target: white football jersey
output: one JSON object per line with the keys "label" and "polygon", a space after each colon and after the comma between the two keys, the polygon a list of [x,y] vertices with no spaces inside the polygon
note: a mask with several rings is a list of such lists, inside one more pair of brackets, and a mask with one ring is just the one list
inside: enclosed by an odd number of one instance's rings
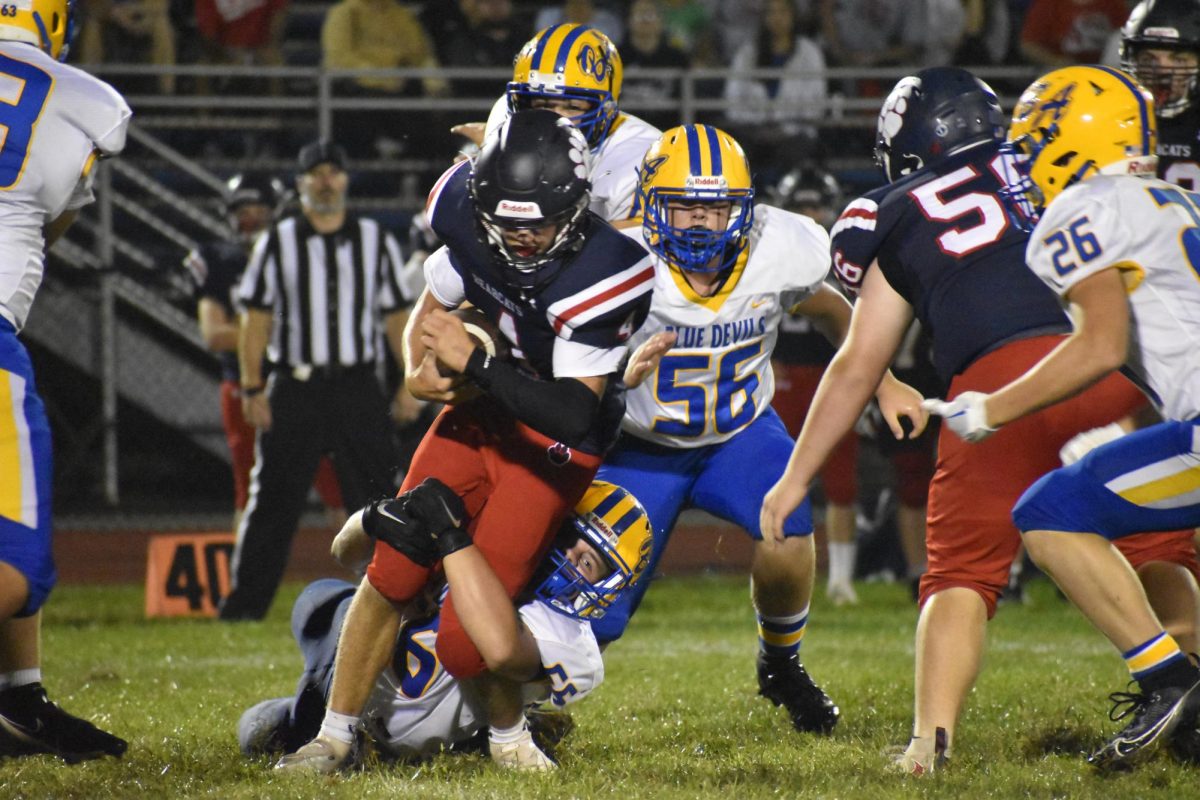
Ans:
{"label": "white football jersey", "polygon": [[[487,724],[480,701],[443,669],[435,654],[436,634],[433,630],[414,634],[415,649],[410,649],[406,676],[398,676],[390,665],[379,677],[362,715],[367,731],[384,750],[397,757],[432,754],[454,743],[470,738]],[[589,624],[553,611],[543,602],[532,602],[520,607],[521,619],[535,637],[547,678],[524,686],[526,703],[550,702],[559,708],[583,698],[603,681],[604,669],[599,647]]]}
{"label": "white football jersey", "polygon": [[[640,438],[671,447],[696,447],[725,441],[758,417],[773,399],[774,378],[770,362],[781,320],[801,301],[816,292],[830,268],[830,241],[825,229],[807,217],[765,205],[757,205],[747,253],[740,258],[724,286],[713,297],[703,298],[690,288],[681,273],[656,256],[654,260],[656,275],[650,317],[629,343],[632,350],[659,331],[675,330],[677,342],[643,383],[627,393],[623,430]],[[626,233],[641,237],[640,228]]]}
{"label": "white football jersey", "polygon": [[[610,223],[631,218],[637,184],[637,171],[646,152],[660,137],[661,131],[638,117],[621,112],[613,129],[600,147],[592,153],[592,191],[589,209]],[[502,97],[494,104],[485,129],[489,135],[509,116],[506,98]]]}
{"label": "white football jersey", "polygon": [[1067,189],[1051,203],[1032,234],[1027,251],[1027,263],[1041,279],[1062,297],[1083,279],[1110,267],[1120,270],[1129,294],[1133,331],[1126,373],[1148,392],[1166,419],[1189,420],[1200,415],[1200,236],[1200,194],[1188,192],[1166,181],[1122,175],[1093,177]]}
{"label": "white football jersey", "polygon": [[57,62],[32,45],[16,42],[0,42],[0,106],[5,109],[0,125],[0,314],[20,330],[25,322],[42,278],[45,246],[43,227],[66,211],[79,208],[94,200],[89,181],[95,154],[115,155],[123,149],[131,111],[119,94],[107,84],[74,67]]}

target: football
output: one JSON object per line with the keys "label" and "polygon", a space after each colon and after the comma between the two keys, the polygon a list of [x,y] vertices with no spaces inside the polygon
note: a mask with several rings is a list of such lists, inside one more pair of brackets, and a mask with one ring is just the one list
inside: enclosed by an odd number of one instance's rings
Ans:
{"label": "football", "polygon": [[[449,313],[457,317],[463,322],[467,333],[476,345],[483,349],[488,355],[503,359],[508,357],[509,352],[505,338],[494,323],[481,311],[473,307],[455,309]],[[437,365],[439,373],[444,377],[452,377],[459,374],[439,361]]]}

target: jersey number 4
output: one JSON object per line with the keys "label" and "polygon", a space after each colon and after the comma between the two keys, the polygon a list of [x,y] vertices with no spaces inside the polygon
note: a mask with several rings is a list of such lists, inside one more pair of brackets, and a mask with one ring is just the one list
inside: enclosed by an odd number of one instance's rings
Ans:
{"label": "jersey number 4", "polygon": [[0,55],[0,146],[0,190],[12,189],[20,180],[27,160],[34,132],[53,85],[53,78],[46,72],[30,64]]}
{"label": "jersey number 4", "polygon": [[[922,185],[909,193],[927,219],[939,222],[955,222],[969,216],[977,220],[974,224],[954,227],[936,237],[937,244],[944,253],[956,257],[962,257],[999,240],[1009,228],[1008,216],[999,200],[994,194],[975,191],[952,197],[954,190],[979,177],[981,173],[968,163],[954,171]],[[1002,175],[1000,161],[1002,156],[996,156],[988,166],[998,178]]]}

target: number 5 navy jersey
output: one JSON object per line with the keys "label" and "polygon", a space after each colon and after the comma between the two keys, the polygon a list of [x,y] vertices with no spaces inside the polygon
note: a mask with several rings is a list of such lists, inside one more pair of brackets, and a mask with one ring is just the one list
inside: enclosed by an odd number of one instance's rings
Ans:
{"label": "number 5 navy jersey", "polygon": [[[631,336],[641,327],[649,312],[655,273],[647,250],[589,211],[581,249],[538,268],[539,284],[533,289],[521,289],[507,281],[497,254],[481,240],[467,185],[469,161],[450,168],[433,189],[426,209],[432,227],[444,246],[430,256],[425,265],[425,278],[432,295],[444,306],[456,307],[467,301],[489,316],[508,340],[514,357],[528,371],[543,380],[609,375],[622,369]],[[615,377],[609,380],[597,419],[579,451],[602,455],[615,439],[624,409],[624,385]]]}
{"label": "number 5 navy jersey", "polygon": [[891,287],[913,307],[916,316],[931,333],[934,343],[934,364],[945,385],[975,359],[1007,341],[1039,334],[1070,331],[1070,324],[1053,293],[1032,276],[1024,261],[1028,237],[1011,223],[997,193],[1005,185],[996,144],[987,141],[869,193],[848,205],[832,229],[832,265],[841,282],[852,292],[858,292],[867,269],[877,262]]}

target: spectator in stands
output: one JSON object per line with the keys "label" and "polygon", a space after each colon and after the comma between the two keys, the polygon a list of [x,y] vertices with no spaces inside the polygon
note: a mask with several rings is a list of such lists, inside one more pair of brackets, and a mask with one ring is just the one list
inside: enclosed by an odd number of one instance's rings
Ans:
{"label": "spectator in stands", "polygon": [[[87,16],[80,35],[81,61],[86,64],[116,63],[121,64],[153,64],[159,66],[174,66],[176,62],[175,37],[169,14],[169,0],[90,0],[87,4]],[[160,75],[156,81],[130,76],[118,76],[112,83],[124,93],[148,92],[173,93],[175,88],[175,75]]]}
{"label": "spectator in stands", "polygon": [[[457,0],[464,23],[444,33],[447,38],[437,43],[440,60],[446,66],[510,68],[513,55],[524,43],[527,34],[514,16],[512,0]],[[457,79],[453,83],[454,95],[461,97],[493,98],[502,79],[486,81]]]}
{"label": "spectator in stands", "polygon": [[1080,63],[1094,63],[1099,61],[1110,35],[1121,28],[1127,18],[1129,9],[1125,0],[1033,0],[1025,17],[1020,36],[1020,53],[1027,62],[1047,67],[1057,67]]}
{"label": "spectator in stands", "polygon": [[[924,0],[819,0],[819,12],[827,59],[830,65],[842,67],[870,67],[917,64],[921,57],[925,41]],[[844,88],[847,94],[862,96],[880,96],[885,87],[872,78]]]}
{"label": "spectator in stands", "polygon": [[712,22],[715,3],[711,0],[661,0],[660,5],[667,37],[672,45],[690,54],[694,63],[713,63],[717,62]]}
{"label": "spectator in stands", "polygon": [[1005,0],[962,0],[965,13],[964,31],[953,63],[962,66],[991,66],[1006,63],[1009,54],[1012,31],[1010,4]]}
{"label": "spectator in stands", "polygon": [[[329,69],[364,69],[433,68],[439,66],[429,37],[414,13],[396,0],[341,0],[328,10],[322,29],[321,38],[323,66]],[[353,151],[367,153],[373,149],[384,156],[419,150],[424,142],[424,133],[434,126],[410,112],[373,109],[364,111],[342,112],[335,119],[335,138]],[[395,77],[360,76],[339,83],[339,92],[368,99],[446,95],[450,88],[444,79],[428,77],[418,81]]]}
{"label": "spectator in stands", "polygon": [[574,23],[597,29],[606,35],[618,48],[623,40],[625,31],[621,16],[598,5],[592,0],[566,0],[561,6],[546,7],[539,11],[535,19],[534,29],[539,31],[551,26],[566,23]]}
{"label": "spectator in stands", "polygon": [[[202,48],[201,57],[207,63],[221,65],[248,65],[277,66],[283,64],[281,46],[290,0],[240,0],[234,3],[223,0],[194,0],[195,20]],[[278,80],[269,83],[270,92],[279,94]],[[207,93],[202,84],[200,93]],[[227,85],[222,89],[232,88]]]}
{"label": "spectator in stands", "polygon": [[719,60],[723,64],[728,63],[743,45],[753,40],[757,35],[765,4],[764,0],[744,0],[738,3],[717,3],[712,12],[712,21]]}
{"label": "spectator in stands", "polygon": [[921,63],[927,66],[945,66],[953,62],[965,33],[967,18],[966,4],[971,0],[924,0],[924,18],[926,22]]}
{"label": "spectator in stands", "polygon": [[623,62],[627,71],[623,89],[623,103],[637,112],[647,121],[659,128],[671,128],[680,117],[676,102],[679,96],[679,80],[665,78],[633,77],[628,73],[631,68],[635,71],[640,68],[686,68],[690,65],[687,53],[672,44],[666,37],[660,0],[632,0],[627,21],[628,39],[622,53]]}
{"label": "spectator in stands", "polygon": [[[726,112],[730,127],[754,164],[774,163],[777,147],[789,147],[795,136],[813,137],[815,124],[824,114],[827,94],[824,55],[815,38],[815,17],[798,18],[794,0],[766,0],[757,36],[742,46],[733,57],[730,76],[725,85],[724,95],[729,104]],[[766,68],[782,69],[782,78],[763,79],[752,76],[752,71]]]}

